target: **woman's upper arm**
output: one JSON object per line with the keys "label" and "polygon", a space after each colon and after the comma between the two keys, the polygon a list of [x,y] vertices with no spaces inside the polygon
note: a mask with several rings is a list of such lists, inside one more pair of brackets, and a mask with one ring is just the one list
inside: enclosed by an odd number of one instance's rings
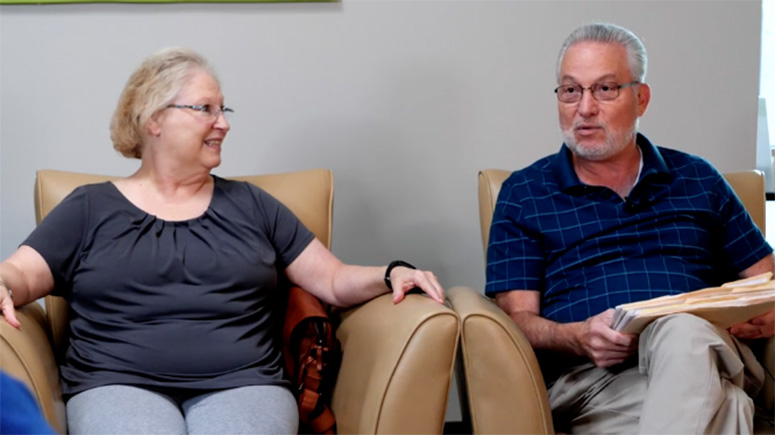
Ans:
{"label": "woman's upper arm", "polygon": [[287,267],[285,271],[286,275],[292,283],[301,287],[327,303],[336,304],[333,288],[333,281],[336,270],[344,264],[330,252],[316,237]]}
{"label": "woman's upper arm", "polygon": [[54,287],[54,277],[47,263],[40,253],[31,247],[22,244],[4,263],[15,271],[18,277],[26,286],[27,293],[25,302],[31,302],[50,293]]}

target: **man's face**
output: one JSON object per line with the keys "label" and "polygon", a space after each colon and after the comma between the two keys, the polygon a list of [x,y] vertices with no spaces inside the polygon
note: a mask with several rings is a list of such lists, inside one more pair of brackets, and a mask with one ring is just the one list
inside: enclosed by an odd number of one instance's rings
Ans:
{"label": "man's face", "polygon": [[[634,142],[638,118],[645,112],[650,98],[649,85],[641,84],[620,89],[618,97],[612,100],[602,101],[595,99],[589,89],[585,89],[580,100],[573,103],[558,102],[560,125],[567,145],[577,156],[587,160],[604,161],[614,156]],[[627,59],[626,49],[621,44],[609,44],[594,42],[579,42],[568,48],[560,66],[560,85],[574,84],[587,88],[595,84],[610,82],[620,85],[636,80],[631,74]]]}

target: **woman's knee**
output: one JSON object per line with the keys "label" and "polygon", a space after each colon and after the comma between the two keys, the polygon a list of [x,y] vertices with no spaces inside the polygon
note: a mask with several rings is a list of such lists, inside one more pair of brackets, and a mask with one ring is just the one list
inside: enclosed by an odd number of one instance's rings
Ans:
{"label": "woman's knee", "polygon": [[296,433],[298,429],[298,411],[296,402],[291,392],[286,388],[270,385],[263,385],[236,388],[205,394],[185,401],[182,405],[188,427],[189,433],[231,433],[235,434],[280,433]]}
{"label": "woman's knee", "polygon": [[182,414],[176,403],[168,396],[138,387],[122,385],[108,385],[87,390],[72,397],[67,403],[66,409],[68,422],[68,432],[82,434],[143,433],[186,434],[186,426]]}

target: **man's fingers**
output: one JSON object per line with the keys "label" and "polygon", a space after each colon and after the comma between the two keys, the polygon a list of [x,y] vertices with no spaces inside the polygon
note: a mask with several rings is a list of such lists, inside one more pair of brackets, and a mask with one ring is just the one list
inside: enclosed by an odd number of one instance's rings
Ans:
{"label": "man's fingers", "polygon": [[630,355],[616,356],[609,356],[602,358],[594,359],[593,361],[596,367],[603,368],[612,366],[618,364],[622,363],[628,359]]}
{"label": "man's fingers", "polygon": [[775,322],[775,309],[774,309],[767,312],[752,319],[748,323],[755,325],[766,325]]}
{"label": "man's fingers", "polygon": [[745,339],[751,339],[760,338],[766,336],[763,326],[754,325],[749,323],[747,324],[741,324],[731,328],[729,332],[733,335],[738,338]]}
{"label": "man's fingers", "polygon": [[637,335],[625,334],[615,331],[608,326],[599,324],[594,332],[598,333],[602,340],[610,344],[607,347],[624,350],[632,349],[633,347],[637,345]]}

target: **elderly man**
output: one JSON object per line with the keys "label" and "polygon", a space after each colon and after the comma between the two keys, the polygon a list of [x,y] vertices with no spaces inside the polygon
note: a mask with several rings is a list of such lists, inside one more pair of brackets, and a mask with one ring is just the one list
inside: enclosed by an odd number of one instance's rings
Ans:
{"label": "elderly man", "polygon": [[650,101],[650,88],[645,82],[647,55],[642,42],[630,31],[611,24],[592,24],[578,28],[565,41],[558,59],[556,92],[560,124],[565,140],[559,152],[512,174],[503,185],[494,214],[489,244],[486,293],[516,322],[538,352],[549,388],[550,401],[557,430],[593,433],[743,433],[752,431],[753,405],[751,397],[761,388],[764,372],[748,347],[755,339],[775,335],[775,310],[724,331],[697,317],[684,314],[664,317],[650,324],[639,336],[619,333],[610,328],[614,305],[718,285],[726,281],[775,270],[773,252],[721,174],[702,158],[655,145],[635,130]]}

